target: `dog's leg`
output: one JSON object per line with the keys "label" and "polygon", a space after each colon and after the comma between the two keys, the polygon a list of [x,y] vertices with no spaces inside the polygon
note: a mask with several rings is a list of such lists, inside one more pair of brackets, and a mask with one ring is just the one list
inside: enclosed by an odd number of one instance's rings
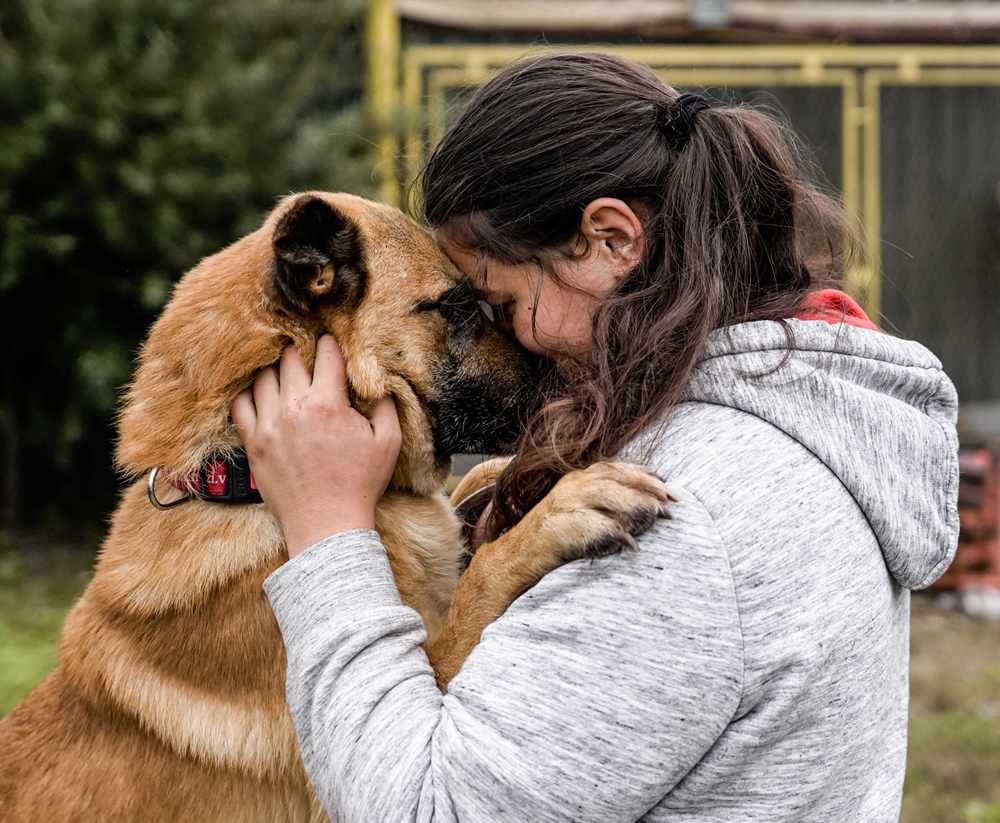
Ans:
{"label": "dog's leg", "polygon": [[495,481],[513,458],[509,457],[500,457],[487,460],[472,467],[461,479],[450,497],[450,501],[453,507],[473,493]]}
{"label": "dog's leg", "polygon": [[547,573],[572,560],[603,556],[627,547],[637,549],[633,536],[647,530],[659,516],[667,516],[666,505],[673,498],[662,481],[640,466],[623,463],[600,463],[562,477],[549,493],[518,525],[496,540],[480,547],[459,582],[441,635],[426,649],[442,692],[480,639],[483,629],[500,616],[517,597],[539,581]]}

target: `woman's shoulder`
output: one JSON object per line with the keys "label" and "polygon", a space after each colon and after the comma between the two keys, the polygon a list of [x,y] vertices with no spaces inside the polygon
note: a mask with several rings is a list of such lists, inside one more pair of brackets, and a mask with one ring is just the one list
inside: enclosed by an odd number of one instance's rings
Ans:
{"label": "woman's shoulder", "polygon": [[664,480],[670,489],[679,488],[696,499],[712,523],[736,574],[736,586],[740,586],[740,571],[784,562],[779,555],[811,557],[818,569],[825,561],[837,566],[878,545],[865,513],[840,476],[815,452],[771,422],[738,409],[707,403],[686,403],[678,407],[669,424],[629,457],[637,462],[644,462]]}
{"label": "woman's shoulder", "polygon": [[623,451],[623,458],[648,466],[666,479],[670,478],[694,491],[702,490],[705,484],[715,485],[728,476],[743,476],[782,461],[783,457],[802,448],[795,440],[768,421],[751,413],[732,407],[709,402],[689,401],[679,404],[667,421],[651,427]]}

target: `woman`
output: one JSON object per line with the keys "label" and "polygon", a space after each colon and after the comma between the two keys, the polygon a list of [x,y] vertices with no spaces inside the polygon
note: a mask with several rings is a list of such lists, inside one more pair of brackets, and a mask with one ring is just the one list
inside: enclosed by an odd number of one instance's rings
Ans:
{"label": "woman", "polygon": [[[559,361],[560,390],[529,425],[517,456],[500,480],[484,528],[494,536],[518,521],[566,471],[620,455],[649,463],[678,497],[671,515],[638,539],[640,550],[560,568],[524,595],[490,628],[442,698],[423,653],[420,618],[400,605],[372,519],[399,445],[389,400],[367,420],[351,410],[343,393],[343,365],[332,339],[321,340],[314,384],[292,350],[283,361],[234,406],[262,493],[281,521],[293,559],[265,583],[289,653],[288,698],[310,776],[332,819],[355,821],[889,821],[898,819],[906,749],[909,590],[930,584],[949,563],[957,535],[956,396],[938,361],[923,346],[878,332],[844,294],[814,291],[832,273],[843,238],[835,207],[804,180],[780,126],[765,114],[678,94],[647,69],[604,54],[555,54],[513,65],[485,85],[436,147],[423,176],[425,216],[448,253],[522,344]],[[822,229],[812,246],[805,228]]]}

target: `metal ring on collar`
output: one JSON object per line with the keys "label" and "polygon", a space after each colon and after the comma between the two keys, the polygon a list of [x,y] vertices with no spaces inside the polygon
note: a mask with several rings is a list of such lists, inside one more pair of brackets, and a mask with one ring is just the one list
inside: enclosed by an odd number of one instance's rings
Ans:
{"label": "metal ring on collar", "polygon": [[194,499],[194,495],[189,495],[168,503],[164,503],[158,500],[155,491],[155,483],[159,470],[157,467],[150,470],[147,482],[147,495],[150,502],[155,508],[162,510],[167,510],[188,502]]}

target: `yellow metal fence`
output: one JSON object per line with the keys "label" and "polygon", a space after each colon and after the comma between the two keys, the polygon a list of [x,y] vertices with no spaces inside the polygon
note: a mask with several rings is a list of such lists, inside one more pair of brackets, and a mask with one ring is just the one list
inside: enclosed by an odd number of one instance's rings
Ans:
{"label": "yellow metal fence", "polygon": [[[879,317],[882,288],[877,254],[881,243],[881,173],[880,100],[882,89],[889,86],[1000,86],[1000,47],[818,46],[787,46],[623,45],[580,47],[618,54],[651,66],[670,84],[680,88],[709,88],[826,87],[840,90],[840,122],[841,192],[846,205],[861,218],[870,257],[865,267],[848,272],[848,285],[873,317]],[[373,77],[371,106],[383,128],[378,167],[384,201],[405,206],[406,194],[430,147],[441,136],[455,92],[480,85],[503,66],[531,54],[566,46],[546,48],[473,44],[453,45],[398,45],[398,30],[388,15],[380,22],[373,14],[372,35],[381,37],[380,62]],[[397,83],[386,69],[385,58],[400,65]]]}

